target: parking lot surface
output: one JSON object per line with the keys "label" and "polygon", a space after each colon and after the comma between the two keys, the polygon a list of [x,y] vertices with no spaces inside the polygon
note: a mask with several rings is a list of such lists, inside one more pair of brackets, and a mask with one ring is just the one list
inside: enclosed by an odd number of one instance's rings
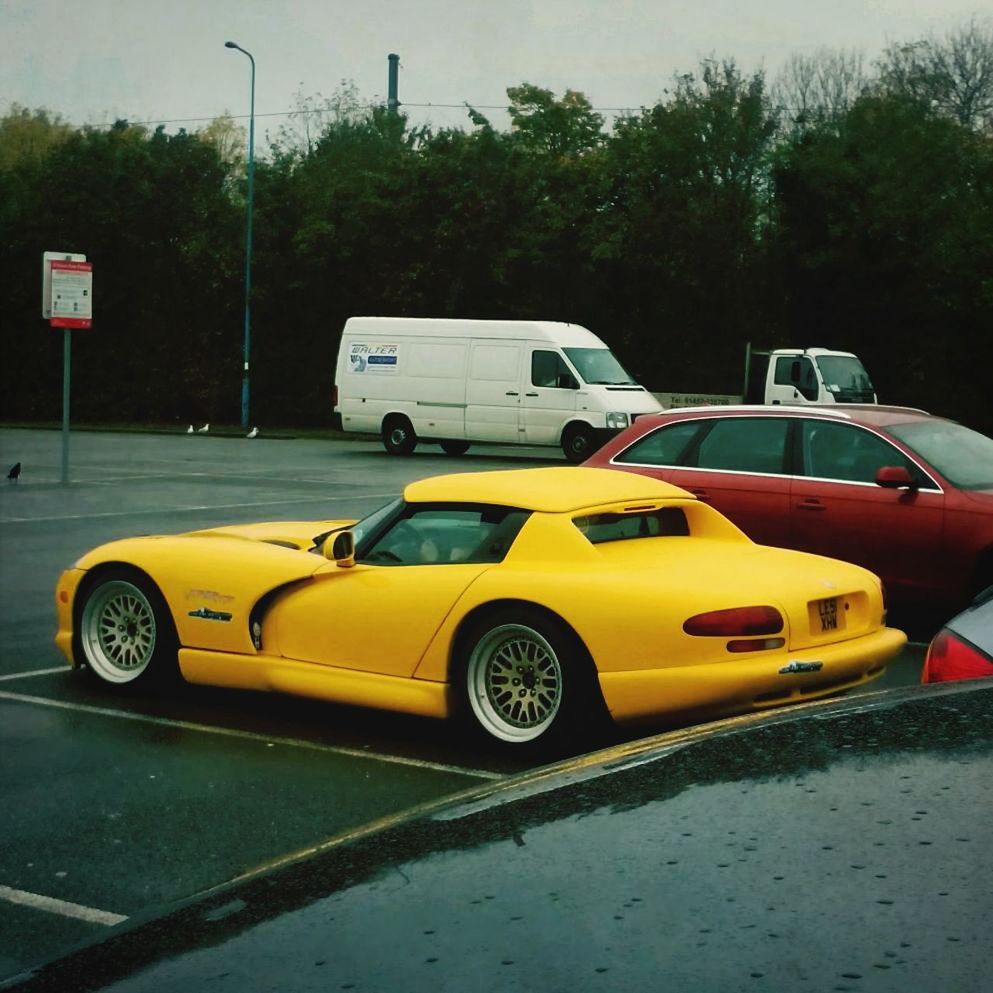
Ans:
{"label": "parking lot surface", "polygon": [[[217,437],[209,435],[73,432],[68,486],[61,483],[61,437],[58,431],[0,429],[0,465],[22,464],[20,480],[0,485],[0,786],[4,800],[0,884],[0,979],[105,929],[314,846],[359,825],[520,770],[520,765],[471,746],[445,723],[275,696],[184,686],[164,696],[114,693],[66,667],[54,644],[54,583],[60,571],[96,544],[128,535],[175,532],[245,521],[360,517],[399,493],[409,480],[450,471],[472,471],[563,462],[558,450],[475,447],[464,457],[447,457],[434,446],[422,446],[409,458],[390,458],[376,442]],[[916,681],[923,652],[912,646],[871,689]]]}

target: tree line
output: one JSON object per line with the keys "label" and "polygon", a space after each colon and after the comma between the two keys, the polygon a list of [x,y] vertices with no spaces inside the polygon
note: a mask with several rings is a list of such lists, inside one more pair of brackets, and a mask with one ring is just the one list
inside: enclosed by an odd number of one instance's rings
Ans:
{"label": "tree line", "polygon": [[[745,73],[731,60],[707,60],[668,83],[657,103],[607,123],[582,92],[558,95],[529,82],[507,89],[510,126],[502,130],[470,106],[465,128],[417,127],[401,112],[362,108],[352,86],[329,98],[301,96],[299,112],[256,153],[252,317],[252,421],[267,426],[328,426],[334,364],[341,327],[352,314],[575,321],[597,332],[645,387],[657,391],[741,393],[745,347],[822,346],[858,352],[885,402],[920,406],[993,434],[993,22],[974,20],[946,36],[890,46],[870,67],[855,53],[823,51],[792,59],[771,86],[763,72]],[[0,336],[6,368],[0,415],[5,421],[57,421],[61,415],[62,337],[40,317],[40,263],[43,250],[83,252],[94,265],[94,328],[73,333],[73,421],[237,424],[242,364],[245,195],[245,132],[229,118],[175,134],[118,121],[110,127],[70,126],[52,111],[12,106],[0,121],[0,262],[7,286]]]}

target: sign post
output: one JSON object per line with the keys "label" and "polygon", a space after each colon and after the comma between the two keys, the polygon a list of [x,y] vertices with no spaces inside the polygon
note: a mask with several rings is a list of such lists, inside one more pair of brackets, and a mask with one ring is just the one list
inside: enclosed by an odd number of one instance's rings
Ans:
{"label": "sign post", "polygon": [[42,315],[52,326],[64,328],[63,369],[62,468],[61,481],[64,486],[69,483],[69,440],[71,361],[71,330],[92,327],[92,264],[85,261],[85,255],[72,253],[44,252],[43,256]]}

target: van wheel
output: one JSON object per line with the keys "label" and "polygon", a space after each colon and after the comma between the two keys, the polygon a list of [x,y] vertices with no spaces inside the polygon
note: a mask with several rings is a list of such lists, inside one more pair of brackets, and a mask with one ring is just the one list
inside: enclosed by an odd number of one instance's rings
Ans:
{"label": "van wheel", "polygon": [[594,430],[588,425],[580,423],[575,423],[567,426],[562,437],[562,449],[568,461],[574,464],[578,464],[586,460],[597,448]]}
{"label": "van wheel", "polygon": [[445,440],[440,442],[440,446],[446,454],[454,456],[459,456],[465,453],[470,448],[470,442],[459,440]]}
{"label": "van wheel", "polygon": [[384,422],[382,430],[382,441],[387,452],[392,455],[410,455],[415,449],[417,442],[417,437],[411,424],[407,418],[397,416],[388,418]]}

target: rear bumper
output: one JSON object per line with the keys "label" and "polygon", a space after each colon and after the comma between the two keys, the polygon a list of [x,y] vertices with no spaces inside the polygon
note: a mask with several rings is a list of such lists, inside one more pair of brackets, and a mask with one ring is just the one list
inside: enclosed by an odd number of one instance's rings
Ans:
{"label": "rear bumper", "polygon": [[[600,673],[599,680],[604,699],[612,718],[618,722],[635,721],[670,716],[707,719],[760,710],[828,695],[872,681],[885,671],[885,663],[900,651],[907,639],[903,632],[892,628],[882,628],[872,634],[822,647],[792,652],[776,652],[762,658],[723,661],[711,664],[630,671]],[[794,661],[804,663],[822,663],[818,671],[784,672],[779,671]]]}

